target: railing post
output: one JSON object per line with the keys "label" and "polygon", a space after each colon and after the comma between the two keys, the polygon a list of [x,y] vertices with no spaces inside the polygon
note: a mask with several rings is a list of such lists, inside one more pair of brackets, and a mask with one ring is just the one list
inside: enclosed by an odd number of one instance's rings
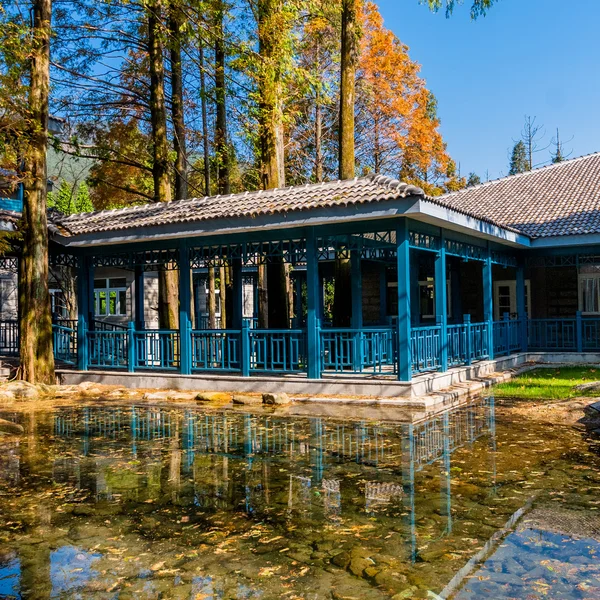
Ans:
{"label": "railing post", "polygon": [[91,257],[85,256],[80,256],[78,264],[77,287],[78,329],[77,339],[78,347],[77,368],[83,371],[87,371],[89,367],[89,357],[88,332],[90,325],[89,321],[94,310],[94,292],[93,285],[94,269]]}
{"label": "railing post", "polygon": [[440,366],[439,369],[442,373],[448,370],[448,338],[447,325],[445,320],[442,315],[436,315],[436,324],[440,329],[439,363]]}
{"label": "railing post", "polygon": [[321,360],[320,345],[319,324],[321,296],[319,283],[317,243],[314,228],[307,229],[306,240],[307,291],[307,375],[309,379],[319,379],[321,376]]}
{"label": "railing post", "polygon": [[507,312],[503,312],[503,322],[504,322],[503,326],[505,334],[505,346],[506,356],[510,355],[510,341],[511,333],[510,328],[511,324],[510,319],[510,314]]}
{"label": "railing post", "polygon": [[398,299],[398,377],[400,381],[410,382],[412,378],[411,343],[411,312],[410,295],[411,291],[410,280],[410,244],[408,224],[408,220],[404,217],[398,224],[396,230],[397,257]]}
{"label": "railing post", "polygon": [[241,336],[241,353],[240,360],[242,376],[249,377],[250,373],[250,364],[251,360],[250,353],[250,331],[248,319],[242,319]]}
{"label": "railing post", "polygon": [[583,352],[583,327],[582,312],[577,310],[576,315],[576,346],[578,354]]}
{"label": "railing post", "polygon": [[472,335],[471,316],[472,315],[468,314],[463,315],[463,319],[465,326],[465,333],[466,337],[465,346],[465,351],[466,355],[465,359],[465,363],[467,366],[472,364],[472,357],[473,353],[472,344]]}
{"label": "railing post", "polygon": [[128,353],[127,352],[128,360],[128,372],[134,372],[136,363],[135,333],[135,325],[133,321],[129,321],[127,331]]}
{"label": "railing post", "polygon": [[84,315],[80,314],[78,319],[77,342],[77,366],[78,370],[85,371],[89,370],[89,356],[88,352],[89,350],[88,339],[87,322]]}

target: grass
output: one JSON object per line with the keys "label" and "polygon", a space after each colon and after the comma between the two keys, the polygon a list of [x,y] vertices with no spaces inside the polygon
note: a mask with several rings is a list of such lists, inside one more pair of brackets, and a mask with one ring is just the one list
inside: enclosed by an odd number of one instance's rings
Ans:
{"label": "grass", "polygon": [[508,382],[497,385],[492,389],[495,397],[515,397],[527,399],[548,399],[557,400],[585,396],[595,397],[600,395],[600,390],[583,391],[575,389],[577,385],[600,380],[600,367],[563,367],[559,368],[539,368],[516,377]]}

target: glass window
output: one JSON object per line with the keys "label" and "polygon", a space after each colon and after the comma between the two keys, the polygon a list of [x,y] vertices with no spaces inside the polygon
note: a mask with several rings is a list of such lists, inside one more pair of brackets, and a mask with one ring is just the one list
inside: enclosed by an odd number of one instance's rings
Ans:
{"label": "glass window", "polygon": [[113,278],[111,279],[102,279],[94,281],[94,307],[96,316],[127,316],[127,283],[126,278]]}
{"label": "glass window", "polygon": [[587,274],[579,276],[580,298],[580,310],[585,313],[596,313],[600,312],[600,273],[598,274]]}

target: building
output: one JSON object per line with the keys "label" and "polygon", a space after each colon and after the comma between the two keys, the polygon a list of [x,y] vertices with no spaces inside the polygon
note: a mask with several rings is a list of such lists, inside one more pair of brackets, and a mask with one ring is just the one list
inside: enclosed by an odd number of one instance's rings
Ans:
{"label": "building", "polygon": [[[182,374],[225,374],[239,376],[300,375],[304,380],[321,380],[329,375],[394,379],[405,384],[393,392],[401,396],[420,373],[442,373],[456,367],[534,352],[600,353],[600,154],[593,154],[435,198],[426,196],[421,189],[382,176],[133,207],[71,216],[51,215],[51,261],[54,269],[67,267],[77,273],[78,325],[56,328],[55,341],[59,359],[85,370],[173,371]],[[259,302],[253,289],[258,265],[289,263],[294,291],[294,319],[283,326],[259,329],[250,320]],[[195,317],[202,304],[201,275],[209,268],[226,265],[232,270],[231,318],[214,331]],[[178,268],[180,277],[180,329],[161,332],[148,316],[157,270]],[[334,328],[328,323],[324,298],[325,283],[334,278],[334,262],[341,259],[351,261],[351,313],[348,327]]]}

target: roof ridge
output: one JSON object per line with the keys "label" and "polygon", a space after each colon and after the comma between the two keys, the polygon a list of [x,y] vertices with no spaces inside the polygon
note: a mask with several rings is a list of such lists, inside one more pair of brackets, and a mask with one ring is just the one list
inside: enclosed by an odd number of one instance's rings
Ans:
{"label": "roof ridge", "polygon": [[470,191],[487,187],[509,180],[513,180],[524,177],[531,176],[538,173],[572,164],[578,161],[588,159],[593,157],[600,156],[600,151],[590,153],[564,160],[557,163],[553,163],[546,165],[540,166],[525,172],[509,175],[468,187],[439,196],[438,198],[449,198],[463,193],[467,190]]}

